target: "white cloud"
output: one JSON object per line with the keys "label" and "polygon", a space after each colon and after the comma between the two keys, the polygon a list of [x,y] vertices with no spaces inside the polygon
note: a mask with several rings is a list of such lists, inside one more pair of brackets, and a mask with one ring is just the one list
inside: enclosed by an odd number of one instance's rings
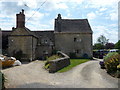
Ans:
{"label": "white cloud", "polygon": [[[94,31],[93,36],[93,43],[96,43],[97,42],[97,38],[101,35],[104,35],[108,40],[109,38],[109,42],[111,42],[116,43],[117,41],[118,35],[118,31],[117,30],[113,28],[109,29],[109,26],[111,25],[105,26],[106,25],[102,26],[93,26],[93,33]],[[111,26],[113,25],[112,23]]]}
{"label": "white cloud", "polygon": [[100,10],[98,11],[102,12],[107,10],[107,8],[100,8]]}
{"label": "white cloud", "polygon": [[26,19],[30,19],[29,18],[33,20],[41,20],[39,19],[43,18],[44,15],[46,15],[37,11],[34,11],[30,10],[32,11],[27,11],[25,15],[26,15]]}
{"label": "white cloud", "polygon": [[89,7],[99,8],[102,7],[108,7],[109,6],[110,7],[116,5],[117,5],[119,0],[103,0],[105,1],[101,0],[89,0],[88,3],[90,4]]}
{"label": "white cloud", "polygon": [[96,14],[93,12],[91,12],[87,14],[87,18],[90,20],[95,19],[96,18]]}
{"label": "white cloud", "polygon": [[110,19],[113,20],[118,20],[118,15],[115,13],[111,13],[110,15]]}

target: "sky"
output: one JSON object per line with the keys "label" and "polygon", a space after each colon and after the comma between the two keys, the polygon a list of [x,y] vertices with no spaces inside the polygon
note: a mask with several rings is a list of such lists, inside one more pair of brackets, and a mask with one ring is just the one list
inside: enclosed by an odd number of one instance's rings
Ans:
{"label": "sky", "polygon": [[11,27],[16,27],[16,14],[17,14],[23,9],[25,10],[26,20],[26,27],[30,29],[31,31],[42,30],[54,30],[54,20],[57,16],[60,13],[63,19],[88,19],[90,25],[93,31],[93,43],[97,43],[97,39],[100,35],[104,35],[108,40],[109,38],[109,42],[116,43],[118,40],[118,1],[120,0],[0,0],[0,28],[3,30],[10,30],[13,28]]}

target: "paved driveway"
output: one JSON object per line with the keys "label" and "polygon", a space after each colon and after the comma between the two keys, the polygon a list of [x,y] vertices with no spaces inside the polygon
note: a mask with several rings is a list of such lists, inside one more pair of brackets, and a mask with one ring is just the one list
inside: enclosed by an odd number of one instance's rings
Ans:
{"label": "paved driveway", "polygon": [[7,79],[5,86],[8,88],[43,88],[118,88],[118,79],[112,77],[107,74],[105,70],[101,69],[100,69],[99,65],[99,61],[95,60],[94,62],[93,60],[82,64],[75,67],[71,70],[67,72],[61,73],[50,74],[50,73],[43,68],[44,64],[42,61],[35,61],[28,64],[25,64],[21,66],[17,66],[12,68],[2,70],[2,71],[5,75]]}

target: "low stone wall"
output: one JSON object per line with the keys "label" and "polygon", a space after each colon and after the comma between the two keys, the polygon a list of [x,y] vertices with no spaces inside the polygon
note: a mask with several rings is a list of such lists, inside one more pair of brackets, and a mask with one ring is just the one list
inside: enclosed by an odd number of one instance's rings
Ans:
{"label": "low stone wall", "polygon": [[70,65],[70,60],[69,56],[68,56],[65,54],[59,51],[57,52],[59,56],[60,54],[63,58],[56,59],[51,61],[49,61],[49,73],[53,73],[69,65]]}

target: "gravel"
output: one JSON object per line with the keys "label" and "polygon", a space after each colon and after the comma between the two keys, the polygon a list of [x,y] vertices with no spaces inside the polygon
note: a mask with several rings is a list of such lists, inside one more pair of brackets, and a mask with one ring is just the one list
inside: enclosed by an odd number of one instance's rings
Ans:
{"label": "gravel", "polygon": [[105,70],[104,69],[100,69],[99,64],[99,60],[92,60],[85,63],[79,65],[75,67],[69,71],[62,73],[53,73],[55,74],[49,73],[43,68],[44,64],[44,62],[42,61],[35,61],[28,64],[23,64],[23,65],[10,68],[2,70],[2,71],[7,79],[7,81],[5,83],[5,87],[8,88],[118,88],[118,79],[116,78],[114,78],[107,74]]}

